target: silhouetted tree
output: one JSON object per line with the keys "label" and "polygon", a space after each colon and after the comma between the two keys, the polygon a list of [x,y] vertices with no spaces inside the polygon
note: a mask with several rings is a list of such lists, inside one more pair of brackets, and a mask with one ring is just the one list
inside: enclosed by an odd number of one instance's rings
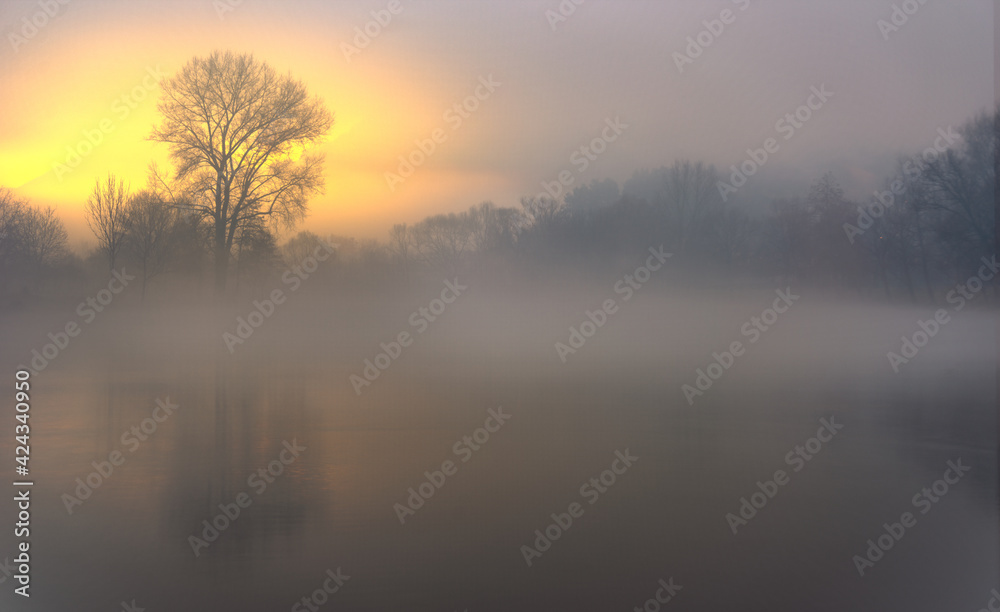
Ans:
{"label": "silhouetted tree", "polygon": [[279,268],[282,262],[276,240],[273,234],[259,218],[241,225],[235,239],[236,273],[236,286],[238,290],[242,281],[249,281],[250,288],[259,289],[259,281]]}
{"label": "silhouetted tree", "polygon": [[[16,198],[9,188],[0,188],[0,271],[5,281],[17,264],[17,260],[23,249],[23,231],[28,207],[26,201]],[[4,288],[0,284],[0,289]]]}
{"label": "silhouetted tree", "polygon": [[288,75],[280,76],[272,67],[248,54],[215,52],[207,57],[191,59],[176,75],[162,82],[163,94],[157,107],[164,120],[150,135],[151,140],[168,144],[176,169],[176,179],[182,182],[196,212],[211,222],[215,267],[216,293],[225,291],[230,255],[240,229],[264,221],[292,224],[306,213],[308,197],[323,190],[322,157],[303,153],[327,133],[334,119],[320,99],[308,96],[305,85]]}
{"label": "silhouetted tree", "polygon": [[178,216],[174,208],[152,191],[144,190],[130,196],[127,209],[128,225],[125,242],[127,250],[139,264],[139,272],[141,283],[141,301],[145,300],[146,288],[148,280],[164,271],[175,248],[174,240],[178,227]]}
{"label": "silhouetted tree", "polygon": [[948,150],[928,164],[920,176],[931,197],[926,200],[926,208],[935,214],[938,237],[949,244],[954,264],[959,267],[966,267],[974,264],[980,257],[994,253],[995,187],[995,158],[997,146],[995,128],[996,115],[980,114],[960,128],[961,144]]}
{"label": "silhouetted tree", "polygon": [[447,274],[454,274],[458,272],[463,256],[472,251],[474,243],[471,222],[467,213],[450,213],[428,217],[414,226],[412,232],[415,249],[421,259],[431,267]]}
{"label": "silhouetted tree", "polygon": [[400,224],[394,224],[390,231],[388,248],[390,255],[393,259],[400,267],[404,275],[409,274],[412,255],[413,242],[409,226],[404,223]]}
{"label": "silhouetted tree", "polygon": [[86,204],[84,212],[88,225],[97,238],[99,247],[108,259],[109,270],[113,270],[117,260],[125,244],[125,239],[128,228],[128,188],[121,179],[109,174],[103,183],[98,180]]}
{"label": "silhouetted tree", "polygon": [[608,178],[601,181],[594,180],[587,184],[576,188],[565,197],[566,208],[573,213],[590,211],[614,204],[620,196],[620,190],[618,184],[612,179]]}
{"label": "silhouetted tree", "polygon": [[20,279],[23,289],[37,286],[45,273],[62,264],[69,258],[66,230],[52,207],[42,208],[32,207],[27,201],[17,198],[8,188],[0,188],[0,293],[6,293],[12,281]]}

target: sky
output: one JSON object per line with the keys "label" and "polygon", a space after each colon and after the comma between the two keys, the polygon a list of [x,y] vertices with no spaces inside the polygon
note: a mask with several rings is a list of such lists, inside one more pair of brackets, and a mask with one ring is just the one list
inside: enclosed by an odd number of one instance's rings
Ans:
{"label": "sky", "polygon": [[[334,113],[335,125],[316,151],[325,154],[326,192],[310,200],[310,217],[300,226],[324,234],[383,239],[392,224],[468,208],[484,200],[508,207],[566,176],[568,190],[595,179],[613,178],[622,184],[634,171],[688,159],[716,164],[725,177],[771,137],[778,146],[729,203],[752,207],[769,198],[799,194],[824,173],[831,171],[852,197],[865,198],[893,173],[897,157],[931,147],[942,128],[956,127],[994,104],[994,9],[990,1],[774,0],[668,1],[518,0],[278,2],[226,0],[171,1],[1,0],[0,5],[0,109],[0,183],[35,204],[56,206],[75,247],[92,240],[81,211],[96,180],[112,172],[141,188],[150,161],[170,169],[166,146],[146,140],[157,119],[158,79],[167,78],[193,58],[219,50],[247,52],[302,81]],[[438,130],[438,143],[406,179],[393,180],[401,161]],[[777,122],[810,100],[814,106],[794,130]],[[375,36],[357,38],[366,27]]]}

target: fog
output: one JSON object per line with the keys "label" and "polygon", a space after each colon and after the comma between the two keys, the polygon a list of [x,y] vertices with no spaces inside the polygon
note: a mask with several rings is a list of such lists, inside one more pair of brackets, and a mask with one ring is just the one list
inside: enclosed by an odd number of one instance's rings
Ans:
{"label": "fog", "polygon": [[[797,298],[754,343],[740,328],[775,304],[774,288],[704,287],[708,279],[679,280],[668,264],[628,299],[614,291],[617,274],[568,281],[565,276],[493,286],[474,276],[455,278],[467,288],[429,325],[420,313],[440,299],[445,279],[401,290],[355,294],[304,284],[231,353],[222,338],[255,308],[249,295],[221,308],[193,303],[138,307],[134,294],[122,294],[32,379],[37,459],[36,574],[61,585],[38,594],[44,609],[106,610],[139,594],[163,607],[275,609],[313,591],[329,566],[352,577],[335,599],[343,609],[592,609],[641,605],[658,588],[657,580],[673,577],[690,609],[716,609],[751,600],[779,609],[877,610],[886,604],[924,611],[969,602],[996,576],[995,342],[993,313],[974,304],[960,312],[896,374],[885,356],[934,315],[932,307],[837,296],[821,287],[773,286]],[[851,560],[901,514],[957,458],[972,470],[863,579]],[[66,311],[53,308],[3,317],[8,372],[64,323]],[[780,468],[791,480],[734,535],[725,517]],[[241,492],[252,494],[252,505],[195,558],[190,539]],[[521,550],[575,500],[586,512],[528,568]],[[449,458],[460,468],[402,524],[395,506]],[[115,449],[127,460],[69,515],[64,496]],[[556,348],[609,298],[619,309],[564,362]],[[746,350],[691,404],[682,389],[736,341]],[[307,450],[258,496],[246,477],[278,457],[286,440]],[[599,498],[581,498],[578,487],[610,466],[619,450],[638,460]],[[823,418],[844,427],[798,473],[785,455],[815,435]],[[151,415],[157,397],[180,407],[130,454],[122,434]],[[452,448],[498,408],[511,418],[475,451]],[[365,376],[365,360],[399,354],[369,385],[355,386],[350,375]],[[392,347],[402,331],[412,334],[409,346]]]}
{"label": "fog", "polygon": [[[986,34],[994,13],[982,2],[949,13],[934,3],[811,5],[595,3],[401,4],[275,5],[178,2],[178,12],[134,30],[149,37],[135,55],[163,57],[165,75],[147,88],[155,104],[137,112],[96,155],[72,168],[64,188],[47,188],[20,133],[0,153],[0,162],[25,149],[23,166],[0,177],[0,386],[8,400],[0,454],[14,458],[10,501],[0,509],[0,610],[292,610],[787,610],[846,611],[995,609],[999,594],[996,177],[1000,108],[992,99]],[[30,68],[80,34],[151,20],[153,4],[96,3],[67,11],[13,48],[21,62],[3,69],[24,85]],[[369,15],[383,28],[338,72],[341,37]],[[263,29],[302,44],[286,54],[277,42],[204,48],[203,32],[218,31],[225,44]],[[728,27],[686,63],[671,55],[716,18]],[[70,61],[98,80],[113,78],[96,45]],[[375,91],[382,103],[444,121],[402,120],[400,113],[356,112]],[[92,121],[82,108],[55,110],[63,125]],[[189,22],[192,30],[164,52],[165,34]],[[6,93],[18,118],[32,117],[21,94]],[[36,79],[58,84],[63,68],[51,67]],[[394,81],[418,57],[420,70]]]}

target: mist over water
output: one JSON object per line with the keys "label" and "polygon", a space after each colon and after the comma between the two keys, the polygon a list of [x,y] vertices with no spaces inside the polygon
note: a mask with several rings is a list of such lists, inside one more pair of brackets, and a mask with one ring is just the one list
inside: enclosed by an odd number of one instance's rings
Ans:
{"label": "mist over water", "polygon": [[[692,609],[716,609],[752,599],[782,609],[877,610],[888,593],[909,609],[939,609],[996,575],[995,344],[990,311],[965,310],[896,374],[886,360],[885,351],[927,315],[927,308],[837,298],[819,288],[792,290],[800,298],[692,404],[681,390],[734,341],[750,342],[739,328],[773,304],[775,291],[672,288],[651,279],[564,363],[554,347],[585,319],[586,306],[614,296],[613,283],[599,279],[554,285],[469,286],[422,335],[407,317],[440,296],[442,284],[429,283],[379,299],[319,290],[294,294],[231,355],[217,326],[248,310],[246,298],[223,308],[188,306],[111,309],[36,377],[37,470],[45,474],[33,492],[40,507],[36,572],[61,585],[38,596],[45,609],[112,610],[122,598],[118,583],[171,610],[188,606],[262,610],[287,607],[320,584],[328,567],[351,576],[335,600],[344,609],[599,609],[641,604],[671,575]],[[960,458],[973,469],[876,567],[881,575],[860,581],[850,559],[911,505],[910,497],[940,477],[947,461]],[[45,311],[3,320],[8,336],[4,367],[11,369],[64,313]],[[791,479],[735,536],[724,517],[782,468]],[[585,513],[528,569],[519,549],[576,501]],[[70,515],[60,497],[115,449],[127,459]],[[253,502],[195,558],[188,540],[242,492]],[[404,330],[415,337],[359,396],[349,379]],[[395,507],[449,459],[459,470],[401,525]],[[577,489],[613,464],[618,450],[639,458],[591,506]],[[816,434],[823,418],[844,426],[798,473],[784,455]],[[151,415],[158,397],[180,406],[131,454],[120,436]],[[258,496],[247,477],[279,457],[285,440],[306,447]],[[499,406],[511,418],[475,451],[453,449]],[[952,585],[931,599],[925,583]]]}
{"label": "mist over water", "polygon": [[0,612],[309,611],[676,611],[972,612],[1000,606],[997,189],[1000,107],[995,86],[995,5],[984,0],[948,4],[913,0],[617,2],[599,0],[262,2],[187,0],[153,3],[10,0],[0,10],[0,75],[0,458],[8,480],[0,509]]}

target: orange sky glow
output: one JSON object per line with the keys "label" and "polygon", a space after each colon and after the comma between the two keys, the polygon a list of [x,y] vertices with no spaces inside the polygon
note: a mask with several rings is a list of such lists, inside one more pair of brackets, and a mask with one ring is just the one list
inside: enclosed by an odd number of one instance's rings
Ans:
{"label": "orange sky glow", "polygon": [[[390,62],[375,44],[347,62],[340,46],[345,39],[331,37],[328,27],[275,28],[273,12],[240,6],[221,21],[207,1],[183,11],[153,10],[120,6],[111,14],[98,5],[72,6],[19,48],[16,60],[4,66],[4,82],[19,84],[0,93],[0,183],[35,204],[54,205],[67,225],[73,246],[91,240],[83,219],[83,206],[97,179],[111,172],[126,179],[134,189],[144,186],[150,161],[169,169],[167,146],[145,140],[158,118],[156,107],[159,91],[155,75],[171,75],[189,59],[219,49],[250,51],[277,69],[303,81],[310,92],[322,98],[336,119],[325,141],[314,149],[325,155],[326,190],[311,200],[309,219],[299,225],[325,233],[382,238],[391,222],[413,221],[446,208],[448,193],[503,191],[501,178],[490,173],[461,171],[449,165],[445,146],[461,150],[463,138],[476,136],[472,130],[451,135],[438,152],[403,183],[390,190],[384,174],[396,168],[398,156],[411,152],[415,140],[425,138],[435,129],[448,127],[441,116],[453,101],[456,84],[421,77],[420,57],[395,55]],[[466,86],[470,93],[477,84],[473,77]]]}
{"label": "orange sky glow", "polygon": [[[417,221],[430,214],[462,210],[486,200],[509,207],[572,167],[570,156],[617,116],[632,128],[585,171],[573,175],[574,185],[610,177],[622,184],[637,169],[668,165],[678,158],[706,161],[724,169],[743,160],[747,149],[774,135],[775,121],[809,95],[810,87],[826,84],[836,92],[833,102],[788,144],[740,196],[764,205],[772,196],[796,193],[830,170],[852,197],[869,197],[900,155],[924,149],[940,127],[960,124],[993,104],[993,9],[988,1],[951,6],[929,4],[888,46],[875,25],[886,10],[877,1],[845,0],[841,3],[754,3],[695,64],[679,72],[670,57],[732,0],[688,2],[588,2],[556,28],[545,17],[556,1],[513,0],[501,2],[386,0],[276,2],[263,0],[6,0],[0,3],[0,83],[0,184],[36,205],[56,206],[75,249],[93,243],[82,209],[97,180],[112,172],[141,189],[151,162],[170,170],[166,146],[146,141],[158,119],[156,74],[172,75],[191,59],[217,50],[252,53],[279,71],[301,80],[335,115],[335,125],[317,150],[325,155],[326,192],[311,199],[309,218],[298,226],[322,234],[384,239],[392,223]],[[390,188],[385,178],[416,145],[440,129],[447,138],[405,182]],[[493,75],[501,84],[458,129],[450,124],[445,113]],[[399,11],[358,54],[345,58],[343,45],[395,1]],[[43,25],[25,37],[25,23],[33,19]],[[39,15],[42,5],[58,7],[55,16]],[[940,95],[928,96],[926,82],[935,82]]]}

